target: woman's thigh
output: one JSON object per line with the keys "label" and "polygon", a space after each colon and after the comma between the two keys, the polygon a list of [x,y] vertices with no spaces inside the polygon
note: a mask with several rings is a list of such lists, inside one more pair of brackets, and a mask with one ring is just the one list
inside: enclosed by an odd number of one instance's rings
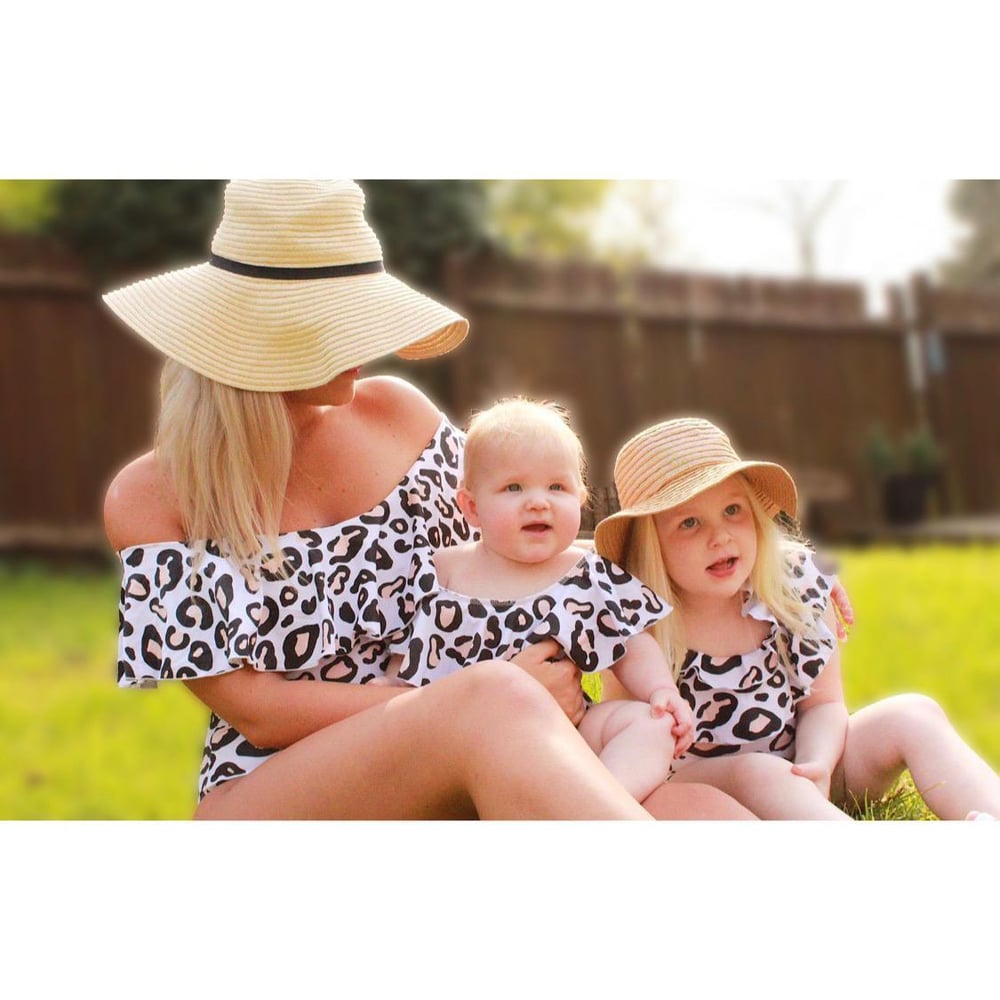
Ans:
{"label": "woman's thigh", "polygon": [[221,785],[203,799],[195,815],[200,819],[348,819],[475,818],[476,812],[469,788],[477,781],[489,780],[491,769],[502,767],[506,750],[501,720],[515,714],[533,716],[539,703],[538,685],[516,667],[480,665],[424,687],[411,691],[327,727],[274,754],[247,775]]}

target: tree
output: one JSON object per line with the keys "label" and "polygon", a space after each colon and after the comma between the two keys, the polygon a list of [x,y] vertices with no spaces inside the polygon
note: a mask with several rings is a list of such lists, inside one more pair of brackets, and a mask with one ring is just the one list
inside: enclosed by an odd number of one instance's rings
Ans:
{"label": "tree", "polygon": [[379,236],[388,268],[426,290],[441,291],[444,281],[444,261],[449,253],[472,249],[487,241],[487,203],[483,182],[476,180],[369,180],[358,182],[366,194],[366,216]]}
{"label": "tree", "polygon": [[220,212],[223,182],[216,180],[68,180],[58,183],[55,191],[53,215],[47,231],[64,241],[78,253],[98,283],[105,283],[203,260]]}
{"label": "tree", "polygon": [[611,182],[606,180],[548,180],[493,180],[485,182],[488,201],[490,231],[497,242],[516,256],[564,257],[578,255],[589,255],[592,251],[591,230]]}
{"label": "tree", "polygon": [[843,183],[839,181],[817,182],[820,186],[807,181],[784,181],[777,199],[757,202],[757,207],[775,218],[788,228],[794,240],[801,276],[811,280],[817,276],[819,231],[842,191]]}
{"label": "tree", "polygon": [[49,180],[0,180],[0,230],[17,233],[29,233],[41,231],[55,210],[53,193],[58,182]]}
{"label": "tree", "polygon": [[956,256],[941,266],[941,278],[947,283],[959,286],[977,286],[990,287],[1000,291],[1000,180],[962,180],[954,182],[950,194],[950,206],[953,213],[966,224],[968,231],[957,251]]}
{"label": "tree", "polygon": [[[48,231],[73,247],[85,262],[100,284],[204,260],[221,212],[223,180],[69,180],[57,183]],[[439,290],[443,277],[443,259],[449,250],[466,248],[485,238],[486,208],[481,181],[444,180],[379,180],[359,182],[366,194],[366,216],[378,234],[389,267],[406,279],[432,290]]]}

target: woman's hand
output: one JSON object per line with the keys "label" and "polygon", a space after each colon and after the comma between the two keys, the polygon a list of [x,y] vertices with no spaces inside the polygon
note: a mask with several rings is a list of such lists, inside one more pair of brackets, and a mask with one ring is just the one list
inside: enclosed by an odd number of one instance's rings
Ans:
{"label": "woman's hand", "polygon": [[848,627],[854,624],[854,613],[847,593],[839,580],[835,580],[830,596],[835,611],[837,636],[840,641],[846,641],[848,637]]}
{"label": "woman's hand", "polygon": [[585,702],[580,681],[580,671],[555,640],[546,640],[524,647],[511,661],[523,669],[546,688],[562,709],[574,726],[578,725],[585,715]]}

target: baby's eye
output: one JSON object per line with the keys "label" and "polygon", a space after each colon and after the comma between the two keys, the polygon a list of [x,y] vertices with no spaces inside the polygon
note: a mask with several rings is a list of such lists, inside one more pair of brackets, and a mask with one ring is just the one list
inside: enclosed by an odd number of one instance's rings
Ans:
{"label": "baby's eye", "polygon": [[564,491],[565,487],[560,483],[552,483],[549,488],[554,491]]}
{"label": "baby's eye", "polygon": [[730,517],[738,515],[742,509],[742,505],[738,503],[732,503],[726,507],[725,514]]}
{"label": "baby's eye", "polygon": [[507,492],[515,493],[520,492],[522,488],[519,483],[510,483],[505,486],[504,489]]}
{"label": "baby's eye", "polygon": [[697,518],[692,516],[684,519],[680,522],[679,527],[684,530],[689,530],[697,526]]}

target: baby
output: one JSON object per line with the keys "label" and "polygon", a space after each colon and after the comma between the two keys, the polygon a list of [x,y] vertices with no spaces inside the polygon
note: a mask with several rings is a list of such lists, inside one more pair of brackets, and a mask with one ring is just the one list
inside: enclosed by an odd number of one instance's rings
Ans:
{"label": "baby", "polygon": [[583,672],[610,669],[635,700],[590,704],[578,731],[620,782],[641,802],[668,776],[672,759],[688,749],[694,729],[693,713],[679,693],[660,648],[646,629],[670,613],[670,606],[618,566],[576,543],[585,496],[582,446],[558,407],[516,398],[500,402],[472,419],[465,447],[464,478],[456,498],[468,523],[480,531],[480,540],[416,557],[411,575],[414,616],[407,630],[393,638],[389,675],[415,685],[425,684],[480,661],[511,658],[526,644],[553,637]]}

